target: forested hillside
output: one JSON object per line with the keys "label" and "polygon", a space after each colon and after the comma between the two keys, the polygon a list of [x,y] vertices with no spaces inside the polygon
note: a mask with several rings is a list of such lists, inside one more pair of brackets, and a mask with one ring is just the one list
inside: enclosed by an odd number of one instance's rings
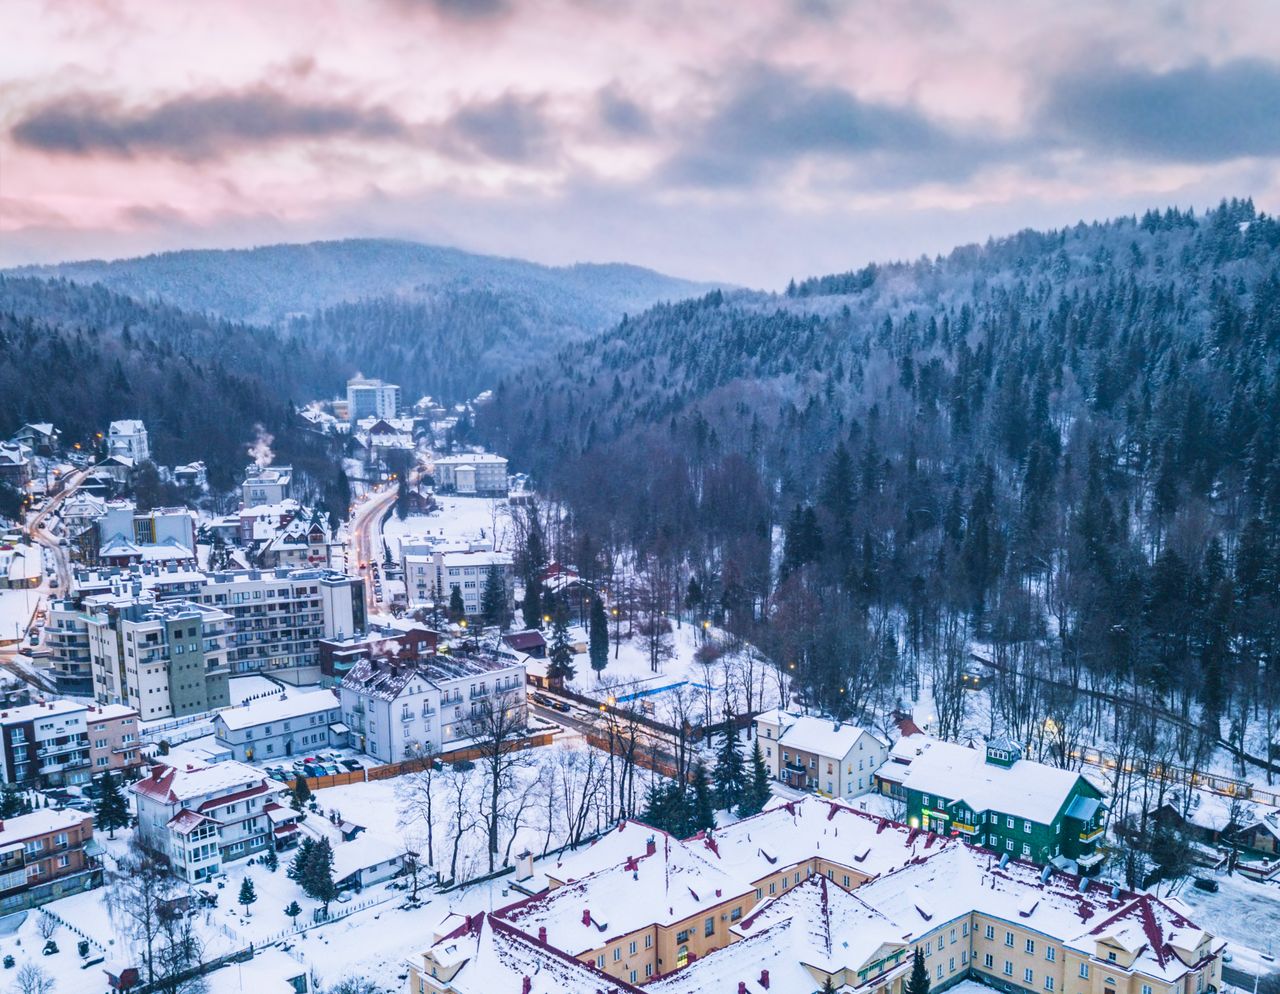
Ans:
{"label": "forested hillside", "polygon": [[[559,268],[402,241],[365,239],[221,251],[181,251],[111,262],[91,261],[18,269],[10,275],[64,279],[86,285],[98,284],[141,302],[161,302],[184,310],[268,326],[285,327],[307,347],[340,355],[345,367],[399,382],[410,400],[426,392],[450,402],[465,399],[486,386],[498,375],[611,326],[627,313],[637,313],[661,301],[683,299],[711,288],[629,265],[578,265]],[[339,374],[317,392],[323,397],[340,392]]]}
{"label": "forested hillside", "polygon": [[[345,368],[337,356],[266,329],[208,318],[164,305],[140,303],[97,286],[86,287],[66,282],[0,276],[0,437],[7,437],[26,421],[50,421],[60,428],[68,442],[90,438],[116,418],[142,418],[148,426],[153,454],[163,465],[205,459],[213,485],[227,488],[247,462],[246,445],[255,438],[258,426],[275,436],[278,453],[305,466],[309,441],[302,436],[291,405],[330,391]],[[327,460],[315,459],[316,470],[333,475]]]}
{"label": "forested hillside", "polygon": [[[633,557],[644,578],[635,600],[714,616],[760,645],[815,703],[858,718],[931,692],[939,732],[954,735],[967,717],[958,678],[973,646],[999,667],[991,722],[1067,766],[1079,743],[1105,737],[1128,749],[1169,750],[1185,761],[1202,762],[1218,736],[1264,754],[1280,704],[1280,223],[1235,200],[1203,216],[1172,210],[1045,233],[1027,232],[929,259],[799,282],[783,296],[720,293],[658,307],[501,385],[481,415],[479,433],[570,508],[560,553],[596,575],[610,573],[618,555]],[[1130,708],[1101,707],[1105,693],[1133,703]]]}
{"label": "forested hillside", "polygon": [[224,317],[260,323],[272,323],[347,302],[390,296],[412,297],[445,289],[484,289],[518,299],[536,300],[559,319],[595,329],[662,300],[679,299],[709,288],[630,265],[615,264],[548,267],[521,260],[473,254],[456,249],[388,239],[351,239],[339,241],[276,245],[244,250],[187,250],[109,262],[93,260],[14,270],[13,275],[60,277],[82,283],[100,283],[117,292],[140,299],[157,298],[186,310],[209,311]]}

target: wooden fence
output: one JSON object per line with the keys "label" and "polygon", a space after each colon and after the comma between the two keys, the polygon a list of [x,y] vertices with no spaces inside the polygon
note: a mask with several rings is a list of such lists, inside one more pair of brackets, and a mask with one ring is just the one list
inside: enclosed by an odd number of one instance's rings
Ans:
{"label": "wooden fence", "polygon": [[[483,756],[486,750],[478,746],[470,746],[440,753],[430,757],[407,760],[397,763],[375,766],[333,775],[303,778],[311,791],[358,783],[384,780],[423,770],[429,762],[455,763],[474,760]],[[553,740],[555,733],[548,731],[524,737],[509,744],[507,750],[521,750],[549,745]]]}

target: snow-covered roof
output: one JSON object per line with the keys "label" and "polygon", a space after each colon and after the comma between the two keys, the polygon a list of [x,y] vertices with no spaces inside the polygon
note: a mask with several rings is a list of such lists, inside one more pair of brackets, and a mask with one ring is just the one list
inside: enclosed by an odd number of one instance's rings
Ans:
{"label": "snow-covered roof", "polygon": [[653,923],[669,925],[699,914],[738,896],[748,895],[754,890],[717,866],[711,852],[699,853],[697,844],[682,844],[663,836],[656,842],[654,854],[642,854],[542,894],[523,900],[495,913],[529,935],[546,928],[547,942],[576,956],[603,945],[610,939]]}
{"label": "snow-covered roof", "polygon": [[340,702],[335,692],[328,688],[314,691],[286,690],[277,695],[256,699],[236,707],[224,709],[218,713],[217,720],[223,723],[229,730],[236,731],[269,723],[304,717],[326,711],[340,709]]}
{"label": "snow-covered roof", "polygon": [[825,757],[845,758],[856,747],[858,742],[864,735],[870,737],[876,745],[886,749],[888,744],[873,733],[859,726],[808,715],[799,715],[777,709],[757,715],[756,722],[777,725],[780,729],[778,736],[779,742],[792,748]]}
{"label": "snow-covered roof", "polygon": [[715,831],[714,840],[720,865],[741,879],[756,881],[817,855],[869,877],[880,875],[959,843],[953,840],[860,811],[841,803],[810,796],[799,801],[789,802]]}
{"label": "snow-covered roof", "polygon": [[529,994],[641,994],[641,989],[612,977],[518,930],[491,913],[467,919],[463,925],[437,942],[431,949],[431,955],[439,963],[458,968],[449,981],[449,988],[457,994],[493,994],[522,991],[527,977]]}
{"label": "snow-covered roof", "polygon": [[90,818],[89,814],[71,809],[58,810],[54,809],[40,809],[27,814],[19,815],[0,821],[0,848],[20,843],[27,839],[55,832],[66,831],[78,826]]}
{"label": "snow-covered roof", "polygon": [[474,465],[483,463],[490,464],[505,464],[509,461],[505,457],[489,453],[469,453],[457,455],[441,457],[434,460],[436,466],[449,466]]}
{"label": "snow-covered roof", "polygon": [[53,716],[63,716],[78,712],[87,712],[86,705],[62,699],[32,704],[0,711],[0,724],[14,724],[36,720]]}
{"label": "snow-covered roof", "polygon": [[147,776],[130,785],[130,790],[140,795],[168,804],[182,803],[209,795],[220,797],[253,789],[268,782],[262,772],[233,760],[209,765],[193,763],[178,767],[157,764],[151,768]]}
{"label": "snow-covered roof", "polygon": [[265,947],[256,950],[250,960],[240,963],[232,963],[222,968],[214,970],[203,978],[209,994],[296,994],[297,988],[293,982],[296,978],[308,976],[308,968],[278,948]]}
{"label": "snow-covered roof", "polygon": [[123,419],[110,422],[109,435],[132,435],[144,433],[146,429],[143,421],[135,419]]}
{"label": "snow-covered roof", "polygon": [[402,857],[405,852],[405,843],[383,837],[366,831],[353,840],[339,844],[333,848],[333,879],[340,883],[350,876],[368,868]]}
{"label": "snow-covered roof", "polygon": [[1043,824],[1052,823],[1080,779],[1079,773],[1023,759],[1008,767],[987,762],[986,751],[927,737],[921,740],[914,736],[909,740],[918,752],[904,769],[890,766],[894,778],[906,788],[953,801],[963,800],[977,812],[992,811],[1007,813]]}

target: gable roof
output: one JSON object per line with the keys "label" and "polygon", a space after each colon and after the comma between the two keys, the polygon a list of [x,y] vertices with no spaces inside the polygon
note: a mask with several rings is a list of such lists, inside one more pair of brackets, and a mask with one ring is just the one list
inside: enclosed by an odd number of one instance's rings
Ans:
{"label": "gable roof", "polygon": [[936,739],[912,737],[911,742],[919,754],[905,757],[907,766],[892,766],[893,778],[908,789],[954,801],[963,800],[977,812],[998,811],[1044,824],[1052,823],[1081,779],[1079,773],[1024,759],[1006,767],[986,762],[986,751]]}

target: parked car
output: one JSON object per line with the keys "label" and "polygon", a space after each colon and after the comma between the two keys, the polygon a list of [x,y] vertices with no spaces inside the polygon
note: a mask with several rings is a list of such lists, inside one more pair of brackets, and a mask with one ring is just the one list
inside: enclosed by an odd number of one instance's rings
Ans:
{"label": "parked car", "polygon": [[351,758],[340,760],[342,766],[343,766],[350,771],[355,771],[362,768],[362,764],[358,761]]}
{"label": "parked car", "polygon": [[1203,891],[1215,893],[1219,891],[1219,882],[1211,878],[1197,877],[1194,880],[1194,887]]}

